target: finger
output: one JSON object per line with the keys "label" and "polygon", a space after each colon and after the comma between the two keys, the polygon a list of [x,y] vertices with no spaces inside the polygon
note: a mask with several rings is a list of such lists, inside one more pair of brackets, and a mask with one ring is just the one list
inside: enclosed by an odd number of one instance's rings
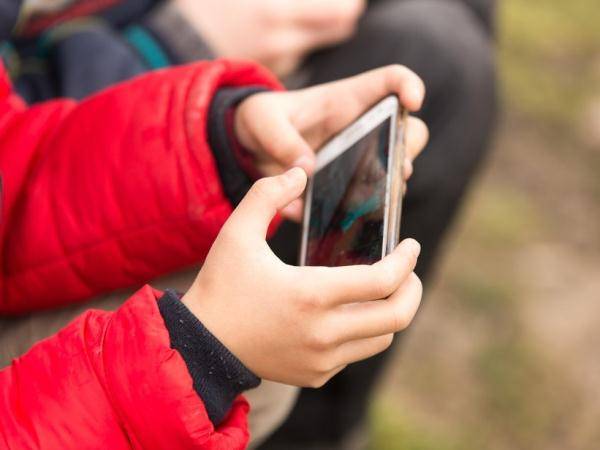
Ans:
{"label": "finger", "polygon": [[410,158],[405,158],[402,169],[403,171],[403,178],[405,181],[409,179],[412,175],[414,170],[413,164]]}
{"label": "finger", "polygon": [[421,119],[411,116],[409,116],[406,123],[405,136],[406,156],[412,161],[418,156],[425,147],[429,139],[429,131],[427,126]]}
{"label": "finger", "polygon": [[396,291],[387,299],[345,305],[339,308],[334,317],[332,326],[342,330],[338,336],[339,342],[346,342],[399,332],[406,328],[412,321],[419,307],[422,296],[422,285],[419,278],[412,272]]}
{"label": "finger", "polygon": [[314,382],[302,387],[320,388],[325,384],[332,378],[344,369],[348,364],[344,364],[338,366],[331,370],[319,376]]}
{"label": "finger", "polygon": [[264,238],[270,223],[277,211],[285,207],[300,196],[305,188],[307,180],[306,172],[299,168],[293,168],[281,175],[259,179],[254,184],[231,215],[225,226],[233,228],[245,233],[253,233],[257,236]]}
{"label": "finger", "polygon": [[385,335],[347,342],[339,346],[334,357],[336,363],[343,364],[348,364],[366,359],[380,353],[388,348],[393,341],[394,334],[387,334]]}
{"label": "finger", "polygon": [[360,99],[363,104],[371,105],[387,95],[395,94],[400,98],[400,103],[410,111],[416,111],[420,109],[424,98],[425,91],[425,87],[421,79],[411,70],[403,66],[397,65],[393,65],[373,70],[357,76],[352,80]]}
{"label": "finger", "polygon": [[342,304],[373,300],[385,298],[395,292],[405,278],[414,270],[420,249],[420,245],[414,239],[406,239],[389,255],[373,265],[360,265],[329,268],[331,267],[306,267],[302,268],[306,273],[307,278],[312,280],[311,290],[322,292],[326,305],[332,307]]}
{"label": "finger", "polygon": [[[325,139],[338,132],[387,95],[396,94],[399,98],[401,105],[411,112],[420,109],[423,100],[425,87],[420,78],[406,67],[397,65],[377,69],[349,78],[305,89],[297,92],[305,99],[310,98],[319,113],[312,116],[319,116],[320,120],[316,122],[327,125],[318,128]],[[313,141],[319,142],[319,132]],[[344,101],[340,102],[341,97]]]}
{"label": "finger", "polygon": [[315,162],[315,156],[312,149],[284,114],[279,110],[274,109],[266,113],[261,120],[261,131],[257,135],[258,142],[268,156],[272,158],[279,164],[285,167],[302,167],[307,174],[313,173]]}
{"label": "finger", "polygon": [[293,201],[288,205],[281,210],[280,213],[283,218],[296,222],[300,222],[302,220],[304,203],[302,199],[300,198]]}

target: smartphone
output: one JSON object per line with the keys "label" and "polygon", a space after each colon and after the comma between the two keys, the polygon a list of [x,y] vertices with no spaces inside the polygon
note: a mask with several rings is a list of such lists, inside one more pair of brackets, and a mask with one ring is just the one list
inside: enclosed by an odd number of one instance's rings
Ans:
{"label": "smartphone", "polygon": [[400,109],[397,96],[389,96],[382,100],[323,146],[317,153],[316,168],[308,183],[305,195],[300,256],[300,265],[320,266],[336,266],[373,263],[392,251],[399,242],[403,179],[402,168],[404,157],[404,133],[407,113]]}

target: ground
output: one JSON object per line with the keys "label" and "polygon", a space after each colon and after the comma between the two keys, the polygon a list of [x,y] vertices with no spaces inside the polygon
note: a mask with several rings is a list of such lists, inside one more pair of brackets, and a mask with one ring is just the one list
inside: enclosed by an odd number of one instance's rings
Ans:
{"label": "ground", "polygon": [[506,0],[500,2],[498,59],[502,96],[502,109],[494,151],[470,195],[445,250],[433,284],[426,286],[426,299],[420,315],[391,364],[372,411],[374,450],[564,450],[595,450],[600,448],[600,155],[600,9],[596,0]]}

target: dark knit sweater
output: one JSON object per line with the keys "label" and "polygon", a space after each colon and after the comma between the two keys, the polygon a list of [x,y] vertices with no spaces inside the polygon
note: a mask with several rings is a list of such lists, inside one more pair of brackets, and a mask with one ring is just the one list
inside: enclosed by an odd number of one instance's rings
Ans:
{"label": "dark knit sweater", "polygon": [[185,361],[193,381],[194,388],[203,401],[210,419],[216,427],[225,418],[234,400],[241,392],[255,387],[260,384],[260,379],[245,367],[218,339],[214,337],[180,300],[179,296],[175,292],[167,290],[158,303],[160,312],[170,335],[171,347],[178,351]]}

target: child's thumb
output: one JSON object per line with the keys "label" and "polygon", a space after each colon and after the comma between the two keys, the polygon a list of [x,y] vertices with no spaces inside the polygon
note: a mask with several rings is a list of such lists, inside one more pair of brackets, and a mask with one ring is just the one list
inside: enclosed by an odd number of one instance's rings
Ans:
{"label": "child's thumb", "polygon": [[295,167],[280,175],[263,178],[255,182],[249,191],[232,214],[229,220],[228,226],[232,226],[241,232],[248,232],[265,237],[270,223],[276,213],[301,195],[305,188],[307,180],[307,175],[303,169]]}

